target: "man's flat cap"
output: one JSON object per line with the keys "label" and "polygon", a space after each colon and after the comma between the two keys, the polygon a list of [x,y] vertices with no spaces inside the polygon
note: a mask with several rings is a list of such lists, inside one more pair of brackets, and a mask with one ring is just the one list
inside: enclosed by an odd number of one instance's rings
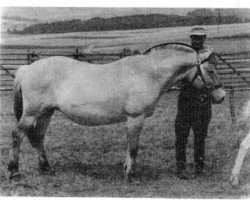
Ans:
{"label": "man's flat cap", "polygon": [[206,32],[204,28],[199,26],[195,26],[197,27],[192,28],[190,34],[190,36],[194,35],[199,36],[206,36]]}

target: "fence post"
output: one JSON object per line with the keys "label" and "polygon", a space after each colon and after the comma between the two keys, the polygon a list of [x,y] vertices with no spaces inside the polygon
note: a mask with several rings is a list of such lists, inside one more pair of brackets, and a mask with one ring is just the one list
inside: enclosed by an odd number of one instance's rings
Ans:
{"label": "fence post", "polygon": [[79,55],[79,50],[80,49],[76,48],[74,54],[73,52],[73,57],[75,60],[79,60],[80,54]]}
{"label": "fence post", "polygon": [[123,58],[124,57],[124,53],[122,51],[120,54],[120,58]]}
{"label": "fence post", "polygon": [[34,60],[35,62],[37,57],[39,60],[39,56],[35,53],[35,51],[30,52],[32,51],[29,49],[27,51],[27,63],[30,64],[34,62]]}
{"label": "fence post", "polygon": [[29,48],[27,51],[27,64],[31,64],[32,63],[31,58],[31,53]]}
{"label": "fence post", "polygon": [[230,86],[229,97],[230,110],[231,120],[232,124],[235,125],[236,123],[235,107],[234,98],[234,93],[235,91],[233,86]]}
{"label": "fence post", "polygon": [[127,56],[131,56],[133,52],[132,52],[130,48],[125,48],[121,51],[120,56],[122,58]]}

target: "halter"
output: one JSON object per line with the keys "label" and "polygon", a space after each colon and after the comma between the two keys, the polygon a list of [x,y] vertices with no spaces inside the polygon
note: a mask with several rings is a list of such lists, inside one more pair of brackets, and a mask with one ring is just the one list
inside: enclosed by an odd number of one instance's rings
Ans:
{"label": "halter", "polygon": [[221,87],[222,87],[222,83],[220,83],[216,85],[212,86],[207,84],[207,83],[205,79],[204,74],[202,72],[201,68],[201,64],[202,64],[208,61],[209,59],[209,57],[202,61],[200,61],[199,52],[196,51],[196,56],[197,62],[196,67],[197,65],[197,69],[196,73],[191,81],[192,86],[194,82],[197,78],[198,77],[200,77],[204,86],[205,89],[209,91],[215,90]]}

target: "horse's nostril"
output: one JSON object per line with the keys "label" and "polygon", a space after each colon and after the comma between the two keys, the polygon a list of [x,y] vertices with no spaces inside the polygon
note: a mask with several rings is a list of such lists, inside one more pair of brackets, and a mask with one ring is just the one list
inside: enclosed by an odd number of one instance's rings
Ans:
{"label": "horse's nostril", "polygon": [[217,103],[222,103],[223,102],[225,97],[222,97],[220,101]]}

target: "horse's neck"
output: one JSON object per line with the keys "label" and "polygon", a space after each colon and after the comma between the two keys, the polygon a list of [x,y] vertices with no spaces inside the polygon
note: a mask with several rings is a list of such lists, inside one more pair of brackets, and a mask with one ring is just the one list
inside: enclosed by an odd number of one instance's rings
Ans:
{"label": "horse's neck", "polygon": [[[153,62],[152,67],[154,71],[155,76],[160,85],[161,89],[162,87],[162,92],[164,92],[172,87],[176,82],[192,75],[195,69],[194,67],[197,63],[197,56],[196,52],[180,52],[178,51],[173,53],[164,55],[164,52],[156,52],[150,55],[151,58]],[[211,51],[205,51],[198,55],[201,61],[207,59],[211,53]]]}
{"label": "horse's neck", "polygon": [[195,65],[196,61],[194,56],[192,57],[183,59],[181,58],[177,59],[175,58],[171,58],[163,60],[156,62],[157,63],[154,67],[155,72],[153,73],[157,74],[158,81],[160,85],[160,86],[164,92],[172,87],[177,82],[189,76]]}

